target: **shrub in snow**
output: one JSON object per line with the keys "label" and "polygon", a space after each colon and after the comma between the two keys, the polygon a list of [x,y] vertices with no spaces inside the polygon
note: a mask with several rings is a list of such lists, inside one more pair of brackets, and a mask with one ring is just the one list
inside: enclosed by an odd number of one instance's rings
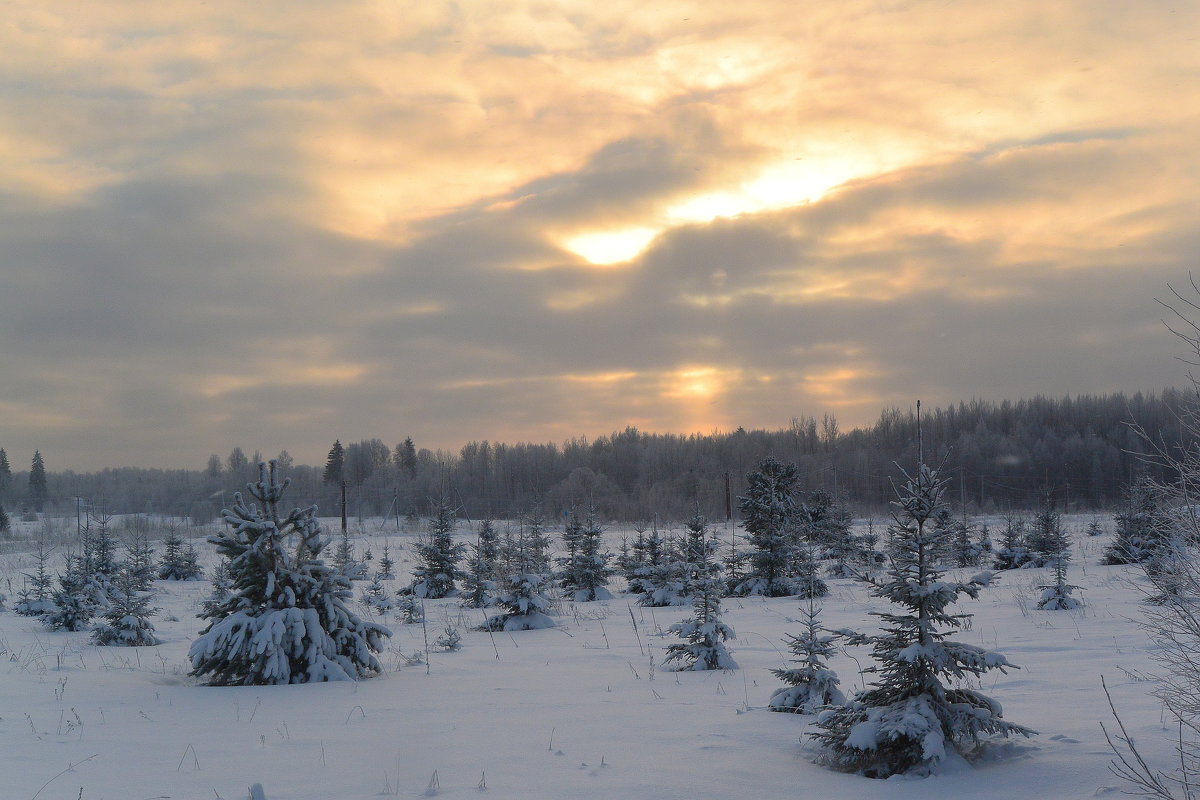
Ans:
{"label": "shrub in snow", "polygon": [[230,597],[200,615],[211,621],[188,650],[194,676],[206,677],[215,685],[264,685],[359,679],[382,671],[377,655],[390,631],[381,625],[361,620],[344,603],[350,595],[348,582],[318,559],[326,542],[316,517],[316,508],[296,509],[281,520],[277,505],[290,482],[277,483],[275,460],[269,464],[259,464],[260,480],[247,488],[260,505],[244,502],[240,493],[235,496],[235,505],[222,513],[228,529],[209,539],[228,560],[234,577]]}
{"label": "shrub in snow", "polygon": [[433,599],[448,596],[456,592],[456,582],[465,575],[458,567],[466,545],[454,542],[452,537],[455,526],[454,512],[444,499],[439,505],[435,517],[431,520],[429,536],[415,546],[420,563],[414,570],[413,593],[418,597]]}
{"label": "shrub in snow", "polygon": [[497,599],[497,605],[507,612],[487,618],[482,629],[496,631],[514,631],[540,629],[554,627],[556,623],[549,615],[551,601],[540,592],[545,581],[542,575],[534,574],[521,574],[509,577]]}
{"label": "shrub in snow", "polygon": [[436,640],[436,645],[444,651],[449,652],[455,652],[461,649],[462,645],[462,636],[459,630],[452,626],[447,626],[444,630],[443,634]]}
{"label": "shrub in snow", "polygon": [[945,482],[923,462],[898,494],[890,550],[891,564],[885,579],[866,579],[875,595],[903,607],[904,613],[873,612],[885,622],[879,635],[851,635],[848,642],[871,645],[880,678],[870,689],[858,693],[850,705],[823,713],[817,720],[818,731],[810,735],[822,745],[821,761],[836,768],[878,778],[899,774],[929,774],[948,754],[970,754],[988,735],[1033,735],[1033,730],[1002,720],[1000,704],[969,687],[947,688],[942,678],[963,679],[1012,666],[1002,655],[949,639],[948,629],[960,628],[966,615],[950,614],[946,609],[962,595],[977,597],[980,588],[990,583],[991,574],[979,575],[966,582],[943,581],[930,556],[938,547],[930,521],[941,507]]}
{"label": "shrub in snow", "polygon": [[597,522],[594,508],[589,508],[582,521],[573,510],[563,533],[563,542],[566,555],[559,559],[560,570],[557,574],[559,582],[567,597],[577,602],[586,602],[611,599],[612,595],[606,588],[611,571],[608,566],[609,554],[602,550],[602,529]]}
{"label": "shrub in snow", "polygon": [[798,666],[790,669],[773,669],[772,673],[788,685],[773,692],[767,707],[773,711],[814,714],[829,706],[844,704],[845,698],[839,687],[839,680],[835,672],[827,667],[826,661],[835,651],[836,635],[821,626],[819,621],[820,607],[810,598],[805,614],[804,628],[799,635],[788,637],[787,642]]}
{"label": "shrub in snow", "polygon": [[155,629],[149,619],[156,611],[150,607],[150,596],[137,589],[136,576],[128,569],[124,569],[118,577],[114,597],[104,616],[104,622],[99,624],[93,629],[92,640],[95,644],[103,646],[152,646],[160,643],[155,634]]}
{"label": "shrub in snow", "polygon": [[185,581],[202,580],[203,574],[198,559],[198,554],[193,545],[189,542],[185,545],[183,538],[172,529],[163,541],[164,549],[163,555],[160,561],[157,574],[160,580]]}

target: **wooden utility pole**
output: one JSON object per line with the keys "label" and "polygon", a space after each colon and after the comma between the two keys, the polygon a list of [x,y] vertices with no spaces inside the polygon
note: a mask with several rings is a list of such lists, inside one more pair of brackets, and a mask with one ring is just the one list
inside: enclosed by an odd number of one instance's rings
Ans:
{"label": "wooden utility pole", "polygon": [[730,475],[728,471],[724,472],[725,490],[725,507],[727,522],[732,520],[733,516],[732,509],[731,486],[730,481]]}
{"label": "wooden utility pole", "polygon": [[340,507],[341,529],[344,533],[348,530],[347,521],[347,513],[346,482],[344,478],[340,481]]}

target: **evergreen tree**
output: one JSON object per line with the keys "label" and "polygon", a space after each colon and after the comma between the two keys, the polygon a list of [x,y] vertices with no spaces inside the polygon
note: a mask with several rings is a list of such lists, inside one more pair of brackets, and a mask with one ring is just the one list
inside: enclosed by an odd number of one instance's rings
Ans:
{"label": "evergreen tree", "polygon": [[944,581],[930,556],[941,544],[934,539],[932,520],[942,506],[945,483],[932,468],[920,463],[915,476],[906,476],[906,485],[899,491],[891,534],[890,563],[886,581],[869,579],[873,594],[905,609],[903,613],[871,612],[883,620],[883,631],[876,635],[853,635],[847,639],[853,644],[871,644],[880,677],[873,687],[858,693],[852,703],[821,716],[812,735],[823,747],[822,761],[836,768],[882,779],[897,774],[928,774],[948,755],[970,753],[987,735],[1033,735],[1033,731],[1002,719],[999,704],[968,686],[947,687],[941,678],[965,679],[1012,666],[1002,655],[949,639],[949,630],[961,627],[968,616],[951,614],[946,609],[962,595],[973,597],[991,580],[987,573],[963,582]]}
{"label": "evergreen tree", "polygon": [[210,577],[212,588],[209,597],[202,602],[202,613],[198,616],[205,617],[210,617],[220,612],[233,595],[234,583],[236,576],[231,561],[223,556],[213,568]]}
{"label": "evergreen tree", "polygon": [[1019,569],[1034,565],[1034,555],[1028,547],[1025,529],[1025,520],[1014,516],[1008,516],[1006,520],[1006,526],[1001,539],[1001,547],[996,553],[993,569],[998,570]]}
{"label": "evergreen tree", "polygon": [[35,450],[31,465],[31,469],[28,481],[28,492],[30,505],[37,511],[41,512],[48,498],[47,478],[43,458],[39,451]]}
{"label": "evergreen tree", "polygon": [[395,578],[394,570],[395,566],[394,562],[390,555],[390,545],[385,541],[382,550],[381,557],[379,561],[377,577],[380,580],[391,580]]}
{"label": "evergreen tree", "polygon": [[715,556],[720,544],[707,535],[707,520],[697,510],[687,523],[688,533],[684,549],[685,592],[692,597],[693,614],[690,619],[671,625],[669,629],[683,640],[669,645],[663,662],[676,670],[693,670],[736,669],[737,665],[723,643],[734,636],[734,630],[721,619],[721,598],[725,584]]}
{"label": "evergreen tree", "polygon": [[8,515],[4,508],[2,503],[0,503],[0,533],[6,534],[10,532],[11,523]]}
{"label": "evergreen tree", "polygon": [[10,463],[4,448],[0,448],[0,499],[7,498],[13,479]]}
{"label": "evergreen tree", "polygon": [[158,568],[158,577],[163,580],[180,581],[189,581],[201,579],[203,574],[198,561],[198,554],[190,541],[186,544],[176,530],[171,529],[163,541],[164,552]]}
{"label": "evergreen tree", "polygon": [[350,594],[349,583],[318,560],[325,543],[314,506],[279,517],[278,504],[291,481],[277,482],[275,463],[259,465],[261,479],[247,488],[260,505],[244,502],[239,492],[232,509],[222,512],[228,529],[209,538],[220,554],[229,559],[234,578],[231,595],[224,602],[201,615],[211,621],[188,650],[194,676],[206,676],[215,685],[264,685],[360,679],[382,671],[377,655],[390,631],[382,626],[359,619],[344,604]]}
{"label": "evergreen tree", "polygon": [[149,619],[157,610],[150,607],[151,597],[138,588],[138,578],[128,564],[118,575],[115,585],[115,591],[112,601],[104,614],[105,621],[94,628],[92,634],[92,643],[103,646],[152,646],[160,643],[155,634],[155,629]]}
{"label": "evergreen tree", "polygon": [[59,575],[59,588],[54,591],[51,597],[53,608],[42,616],[43,623],[52,630],[79,631],[86,630],[95,615],[97,609],[87,576],[76,570],[74,559],[68,558],[66,571]]}
{"label": "evergreen tree", "polygon": [[464,605],[473,608],[482,608],[492,605],[495,600],[496,582],[499,556],[498,535],[491,520],[485,518],[480,525],[476,542],[470,545],[470,550],[467,560],[468,567],[464,581]]}
{"label": "evergreen tree", "polygon": [[742,516],[747,540],[753,549],[749,555],[749,574],[732,590],[737,596],[758,595],[773,597],[797,594],[797,588],[791,572],[797,548],[788,528],[793,524],[796,508],[796,469],[794,465],[785,465],[773,458],[766,458],[757,470],[747,475],[747,494],[738,498],[738,506]]}
{"label": "evergreen tree", "polygon": [[148,536],[144,531],[134,530],[128,537],[126,541],[126,559],[120,570],[132,580],[137,591],[144,592],[149,590],[157,574],[154,557],[154,551],[150,544]]}
{"label": "evergreen tree", "polygon": [[325,484],[335,485],[339,485],[344,477],[345,451],[339,440],[335,440],[334,444],[329,451],[322,479]]}
{"label": "evergreen tree", "polygon": [[52,551],[46,548],[44,536],[39,535],[38,548],[34,555],[35,565],[33,573],[24,573],[25,583],[18,597],[18,601],[14,606],[14,611],[22,616],[40,617],[55,609],[52,597],[52,578],[49,571],[49,558]]}
{"label": "evergreen tree", "polygon": [[354,545],[348,530],[344,529],[340,532],[340,537],[332,559],[332,567],[336,573],[341,575],[350,581],[366,580],[368,576],[367,566],[357,558]]}
{"label": "evergreen tree", "polygon": [[1153,486],[1141,482],[1128,488],[1127,511],[1115,516],[1116,528],[1114,538],[1106,549],[1101,563],[1111,565],[1149,562],[1154,558],[1157,551],[1168,543],[1168,537],[1163,534],[1162,527],[1158,524],[1162,516],[1158,507],[1158,502]]}
{"label": "evergreen tree", "polygon": [[1052,566],[1053,559],[1061,552],[1066,541],[1062,529],[1061,517],[1054,509],[1053,495],[1049,489],[1042,493],[1041,506],[1034,518],[1026,538],[1026,544],[1032,555],[1031,566],[1037,567]]}
{"label": "evergreen tree", "polygon": [[429,535],[415,547],[420,564],[413,571],[414,577],[413,592],[417,597],[433,599],[446,597],[456,592],[456,582],[462,579],[464,574],[458,565],[466,548],[464,544],[453,542],[453,533],[456,523],[453,510],[444,498],[439,504],[434,517],[431,521]]}
{"label": "evergreen tree", "polygon": [[417,463],[417,452],[413,441],[411,437],[406,437],[405,441],[396,446],[393,461],[397,470],[407,475],[410,480],[416,477]]}
{"label": "evergreen tree", "polygon": [[377,574],[363,591],[361,601],[370,608],[378,615],[384,615],[395,607],[395,602],[389,594],[383,583],[383,578]]}
{"label": "evergreen tree", "polygon": [[541,593],[545,582],[544,576],[537,574],[519,574],[510,577],[503,584],[503,588],[496,598],[496,605],[506,610],[504,613],[489,617],[482,629],[496,631],[515,631],[550,628],[555,626],[555,622],[549,615],[551,604],[549,599]]}
{"label": "evergreen tree", "polygon": [[810,596],[807,608],[803,612],[805,617],[803,630],[798,636],[787,636],[788,647],[799,666],[788,669],[773,669],[772,673],[788,685],[773,692],[767,707],[773,711],[814,714],[829,706],[839,706],[845,704],[845,698],[839,687],[839,680],[835,672],[827,666],[826,660],[835,653],[836,634],[820,625],[819,618],[821,609]]}
{"label": "evergreen tree", "polygon": [[560,559],[559,584],[570,598],[577,602],[587,602],[610,599],[612,595],[606,588],[610,571],[608,564],[609,554],[602,550],[602,530],[597,521],[594,508],[589,507],[583,520],[572,510],[563,538],[566,556]]}

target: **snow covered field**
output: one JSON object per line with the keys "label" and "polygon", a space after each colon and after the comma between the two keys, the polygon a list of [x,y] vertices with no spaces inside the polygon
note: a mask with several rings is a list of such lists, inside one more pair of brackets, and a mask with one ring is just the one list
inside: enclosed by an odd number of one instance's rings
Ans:
{"label": "snow covered field", "polygon": [[[1022,668],[1004,675],[990,673],[982,689],[1003,705],[1006,719],[1038,729],[1039,737],[998,743],[973,767],[960,765],[928,779],[892,779],[886,783],[831,771],[811,763],[815,750],[804,738],[812,718],[765,711],[766,700],[780,684],[768,671],[784,665],[784,635],[799,631],[797,599],[725,599],[725,619],[738,633],[732,647],[737,671],[670,673],[660,668],[668,625],[687,616],[688,608],[643,608],[625,594],[600,603],[561,604],[557,629],[492,634],[470,630],[483,620],[483,611],[462,609],[455,600],[427,601],[427,629],[385,618],[394,633],[384,657],[387,674],[359,683],[237,688],[205,688],[188,676],[187,648],[203,624],[195,616],[210,584],[156,582],[157,631],[164,644],[147,648],[95,647],[86,633],[47,632],[37,620],[0,611],[0,799],[9,800],[245,799],[249,785],[261,781],[268,800],[354,800],[387,796],[531,798],[900,798],[1092,798],[1126,789],[1107,769],[1111,756],[1098,723],[1111,719],[1099,681],[1103,674],[1130,733],[1155,767],[1171,768],[1174,733],[1156,701],[1133,568],[1096,565],[1107,537],[1087,538],[1089,515],[1064,518],[1075,545],[1069,580],[1083,587],[1083,610],[1035,611],[1044,569],[999,573],[999,583],[953,608],[976,616],[958,639],[996,649]],[[878,602],[854,580],[831,580],[822,623],[873,631]],[[24,542],[9,543],[0,562],[0,587],[12,601],[31,562]],[[848,694],[862,685],[871,654],[859,648],[841,651],[832,661]],[[391,589],[407,584],[410,535],[388,535],[400,572]],[[463,648],[440,653],[433,643],[449,624],[462,628]],[[370,544],[378,560],[385,535],[370,535]],[[407,658],[427,648],[433,648],[426,665]],[[605,534],[612,549],[622,533],[614,528]]]}

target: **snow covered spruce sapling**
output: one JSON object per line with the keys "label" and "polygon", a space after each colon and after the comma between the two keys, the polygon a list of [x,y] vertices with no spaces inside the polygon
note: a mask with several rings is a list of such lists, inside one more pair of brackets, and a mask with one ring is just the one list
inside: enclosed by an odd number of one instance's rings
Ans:
{"label": "snow covered spruce sapling", "polygon": [[1013,666],[1001,655],[972,645],[951,641],[947,629],[959,628],[969,615],[948,614],[947,608],[964,594],[973,598],[992,578],[987,572],[965,582],[943,581],[930,556],[937,548],[931,520],[942,505],[944,483],[935,470],[922,463],[898,493],[891,532],[890,567],[882,579],[866,579],[872,586],[872,594],[904,608],[904,613],[872,612],[884,622],[881,634],[849,636],[850,644],[871,644],[880,679],[870,688],[858,693],[849,705],[820,715],[817,732],[809,734],[824,747],[819,761],[835,768],[881,779],[897,774],[930,775],[945,758],[972,753],[988,735],[1033,735],[1033,730],[1002,720],[1000,704],[973,689],[946,687],[942,678],[962,679]]}
{"label": "snow covered spruce sapling", "polygon": [[562,536],[566,556],[559,559],[560,569],[556,576],[566,596],[576,602],[587,602],[612,599],[612,593],[606,588],[611,571],[608,565],[609,554],[602,549],[602,529],[597,521],[595,509],[589,507],[582,521],[573,510]]}
{"label": "snow covered spruce sapling", "polygon": [[837,706],[845,703],[845,698],[840,689],[837,674],[827,666],[826,661],[835,651],[836,634],[823,627],[819,621],[821,608],[816,605],[815,599],[809,597],[802,632],[796,636],[789,636],[787,640],[790,651],[795,655],[798,666],[788,669],[773,669],[772,673],[788,685],[773,692],[767,707],[773,711],[814,714],[829,706]]}
{"label": "snow covered spruce sapling", "polygon": [[548,614],[550,607],[550,600],[541,593],[544,577],[535,573],[513,575],[502,584],[502,589],[496,600],[496,604],[506,612],[489,617],[483,626],[483,630],[502,631],[513,631],[542,629],[554,627],[556,623]]}
{"label": "snow covered spruce sapling", "polygon": [[707,536],[707,520],[697,512],[688,523],[688,533],[685,545],[685,593],[693,598],[693,614],[690,619],[671,625],[670,631],[676,633],[682,641],[669,645],[663,663],[678,671],[693,670],[736,669],[737,665],[723,643],[734,636],[733,628],[722,621],[720,604],[724,586],[720,567],[715,558],[718,543]]}
{"label": "snow covered spruce sapling", "polygon": [[457,593],[456,582],[465,577],[458,565],[467,546],[453,541],[453,534],[456,524],[454,511],[444,499],[438,506],[435,517],[431,520],[429,535],[415,547],[420,564],[414,570],[413,594],[422,598],[433,599],[446,597]]}
{"label": "snow covered spruce sapling", "polygon": [[211,620],[189,650],[193,675],[205,677],[214,685],[264,685],[360,679],[382,671],[377,655],[390,631],[381,625],[359,619],[344,604],[350,593],[349,582],[318,559],[326,543],[313,506],[279,517],[278,504],[290,481],[276,482],[276,461],[259,465],[260,481],[247,487],[251,495],[262,504],[246,503],[238,493],[233,508],[222,512],[228,529],[208,539],[228,561],[233,578],[230,596],[208,608],[200,615]]}
{"label": "snow covered spruce sapling", "polygon": [[158,577],[163,580],[176,581],[185,581],[202,580],[203,572],[199,564],[198,555],[194,547],[190,542],[186,543],[176,530],[172,529],[163,540],[164,552],[158,568]]}
{"label": "snow covered spruce sapling", "polygon": [[93,628],[92,639],[95,644],[103,646],[152,646],[160,643],[155,634],[155,629],[149,619],[157,610],[150,607],[151,595],[139,589],[137,574],[130,564],[126,564],[117,577],[111,602],[104,614],[104,621]]}

